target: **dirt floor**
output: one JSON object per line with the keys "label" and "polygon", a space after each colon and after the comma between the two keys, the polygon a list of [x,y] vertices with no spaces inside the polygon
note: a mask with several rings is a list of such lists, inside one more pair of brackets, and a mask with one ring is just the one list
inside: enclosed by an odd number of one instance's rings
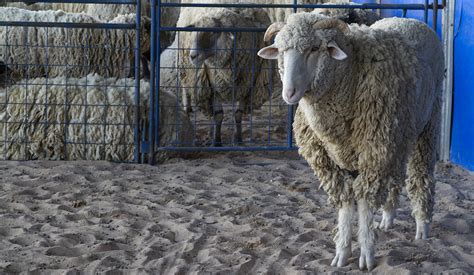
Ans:
{"label": "dirt floor", "polygon": [[[31,271],[43,271],[48,274],[75,274],[74,271],[138,274],[143,273],[165,274],[204,273],[237,274],[302,274],[342,272],[359,273],[357,266],[358,248],[354,232],[353,255],[348,266],[340,269],[329,267],[334,251],[332,232],[336,222],[336,211],[326,204],[327,196],[317,188],[318,182],[309,166],[294,152],[286,153],[204,154],[191,159],[173,159],[159,166],[98,162],[0,161],[0,273]],[[406,193],[403,193],[394,228],[387,232],[377,231],[376,267],[373,273],[396,274],[433,273],[474,274],[474,174],[453,165],[443,164],[437,167],[436,205],[431,238],[427,241],[414,241],[415,227]],[[380,222],[380,211],[375,220]]]}

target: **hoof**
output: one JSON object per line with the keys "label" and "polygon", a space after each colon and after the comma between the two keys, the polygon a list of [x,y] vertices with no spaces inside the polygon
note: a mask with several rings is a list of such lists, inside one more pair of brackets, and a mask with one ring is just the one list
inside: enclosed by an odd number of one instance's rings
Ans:
{"label": "hoof", "polygon": [[370,271],[374,268],[375,264],[375,258],[373,249],[361,249],[361,254],[359,260],[359,269],[362,270],[366,269],[369,271]]}
{"label": "hoof", "polygon": [[351,256],[351,248],[349,247],[345,247],[336,252],[336,254],[334,258],[331,263],[331,266],[336,267],[342,267],[347,265],[348,261],[348,260]]}

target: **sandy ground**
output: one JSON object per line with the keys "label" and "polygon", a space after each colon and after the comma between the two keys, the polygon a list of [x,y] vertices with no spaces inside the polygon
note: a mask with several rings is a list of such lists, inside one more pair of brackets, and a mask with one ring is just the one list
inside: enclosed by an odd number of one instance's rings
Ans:
{"label": "sandy ground", "polygon": [[[338,272],[359,273],[356,263],[359,254],[355,234],[353,245],[354,252],[349,266],[337,270],[328,266],[335,250],[331,233],[336,221],[336,211],[326,204],[327,195],[317,189],[317,181],[308,165],[293,153],[277,154],[248,154],[205,155],[192,159],[174,159],[160,166],[121,164],[102,162],[54,162],[40,161],[20,162],[0,161],[0,273],[31,271],[43,271],[47,274],[75,274],[75,271],[138,274],[151,273],[160,274],[209,273],[232,274],[305,274]],[[406,194],[402,196],[395,227],[388,232],[377,231],[376,273],[393,274],[409,274],[424,272],[474,273],[474,174],[452,165],[439,165],[437,175],[437,199],[431,239],[427,241],[414,241],[415,228]],[[381,221],[379,212],[375,221]]]}

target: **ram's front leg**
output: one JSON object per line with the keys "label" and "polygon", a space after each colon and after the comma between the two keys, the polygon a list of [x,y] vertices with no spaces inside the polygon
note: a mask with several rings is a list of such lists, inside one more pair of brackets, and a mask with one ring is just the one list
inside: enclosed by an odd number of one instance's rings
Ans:
{"label": "ram's front leg", "polygon": [[358,213],[358,239],[360,246],[361,251],[359,261],[359,267],[362,271],[365,267],[370,271],[372,270],[375,264],[375,237],[372,225],[373,223],[373,208],[369,206],[368,201],[364,199],[360,199],[357,201]]}
{"label": "ram's front leg", "polygon": [[299,147],[299,153],[306,159],[313,169],[320,182],[320,187],[328,193],[330,202],[338,207],[338,218],[337,233],[334,239],[336,246],[336,254],[330,265],[341,267],[346,265],[351,254],[352,219],[354,208],[354,202],[352,198],[351,186],[354,178],[350,175],[349,171],[342,169],[332,161],[322,143],[313,133],[302,116],[300,109],[297,109],[294,126],[296,142]]}
{"label": "ram's front leg", "polygon": [[348,263],[348,259],[351,257],[352,253],[351,247],[352,227],[352,220],[354,209],[354,203],[352,199],[348,202],[344,202],[338,211],[338,224],[337,231],[336,235],[334,239],[336,246],[336,255],[332,261],[331,266],[343,267]]}

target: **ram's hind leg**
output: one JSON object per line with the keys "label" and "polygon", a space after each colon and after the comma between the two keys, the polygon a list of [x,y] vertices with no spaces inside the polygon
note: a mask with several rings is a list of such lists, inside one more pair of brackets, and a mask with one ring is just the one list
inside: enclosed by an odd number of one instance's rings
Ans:
{"label": "ram's hind leg", "polygon": [[412,209],[412,214],[416,220],[416,239],[428,239],[429,227],[432,217],[434,201],[434,183],[433,172],[436,159],[437,125],[438,116],[435,116],[426,126],[422,133],[418,138],[416,145],[410,157],[408,165],[408,176],[406,181],[406,185],[409,197],[411,201]]}
{"label": "ram's hind leg", "polygon": [[400,186],[394,184],[396,184],[395,182],[392,187],[389,189],[389,193],[387,198],[387,202],[384,204],[383,209],[382,219],[379,225],[379,228],[386,231],[387,230],[393,226],[394,220],[396,216],[396,211],[398,204],[398,199],[400,191]]}
{"label": "ram's hind leg", "polygon": [[336,254],[331,264],[333,266],[341,267],[346,265],[349,258],[352,254],[351,246],[352,226],[352,220],[354,209],[354,201],[344,202],[342,206],[338,212],[338,224],[337,231],[336,235],[334,239],[336,246]]}

